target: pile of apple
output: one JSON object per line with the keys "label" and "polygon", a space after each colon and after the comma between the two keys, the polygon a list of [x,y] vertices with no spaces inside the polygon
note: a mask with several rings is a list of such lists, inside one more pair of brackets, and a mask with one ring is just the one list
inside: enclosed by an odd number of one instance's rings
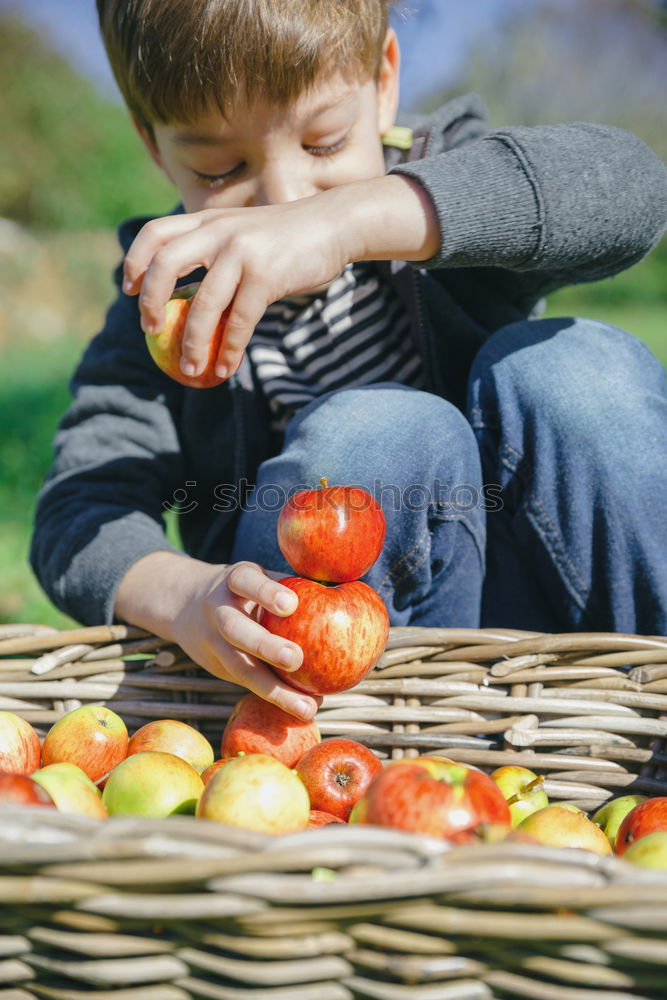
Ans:
{"label": "pile of apple", "polygon": [[667,870],[667,798],[626,795],[609,801],[590,817],[569,803],[548,803],[543,778],[523,766],[504,766],[487,775],[480,770],[437,755],[383,763],[369,748],[354,740],[334,737],[323,741],[315,721],[302,722],[250,692],[238,701],[222,733],[219,758],[215,761],[213,747],[199,731],[179,720],[163,719],[147,723],[129,737],[123,718],[104,706],[86,705],[71,711],[51,727],[41,748],[37,733],[29,723],[11,712],[0,712],[0,803],[39,805],[100,819],[115,816],[165,817],[183,813],[255,831],[278,835],[332,823],[355,823],[386,826],[442,838],[453,844],[510,840],[590,850],[600,854],[618,853],[643,866]]}

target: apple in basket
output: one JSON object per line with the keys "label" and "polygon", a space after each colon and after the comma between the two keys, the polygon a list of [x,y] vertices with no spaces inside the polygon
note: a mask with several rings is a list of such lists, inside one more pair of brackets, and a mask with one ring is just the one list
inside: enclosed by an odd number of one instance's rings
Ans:
{"label": "apple in basket", "polygon": [[205,786],[211,779],[220,769],[222,767],[232,759],[232,757],[223,757],[216,760],[200,774]]}
{"label": "apple in basket", "polygon": [[197,805],[196,816],[230,825],[269,834],[282,834],[307,828],[310,816],[310,803],[305,787],[297,774],[274,757],[264,754],[255,753],[237,757],[229,762],[215,774],[206,786]]}
{"label": "apple in basket", "polygon": [[67,713],[52,726],[45,738],[42,749],[42,765],[67,762],[77,765],[95,783],[127,756],[128,734],[124,721],[112,710],[100,705],[84,705]]}
{"label": "apple in basket", "polygon": [[312,808],[335,816],[346,822],[353,807],[366,791],[372,779],[382,768],[382,763],[371,750],[354,740],[342,738],[330,738],[311,748],[298,762],[296,769],[308,792]]}
{"label": "apple in basket", "polygon": [[106,819],[108,815],[107,810],[102,801],[101,792],[85,773],[76,765],[66,762],[61,762],[48,765],[34,772],[32,778],[44,788],[52,798],[60,812],[87,816],[98,819]]}
{"label": "apple in basket", "polygon": [[509,807],[512,825],[516,827],[525,817],[549,804],[547,795],[544,790],[544,779],[529,769],[518,765],[506,765],[494,770],[490,776],[505,797]]}
{"label": "apple in basket", "polygon": [[29,774],[39,766],[41,754],[40,742],[37,733],[27,721],[14,713],[7,711],[0,711],[0,771],[22,774]]}
{"label": "apple in basket", "polygon": [[623,856],[626,860],[646,868],[667,871],[667,831],[661,830],[647,834],[632,842],[626,849]]}
{"label": "apple in basket", "polygon": [[623,855],[631,844],[651,833],[667,831],[667,797],[651,797],[635,806],[624,818],[619,828],[616,839],[615,848],[616,854]]}
{"label": "apple in basket", "polygon": [[494,782],[483,772],[458,764],[451,764],[434,757],[423,757],[414,760],[392,762],[373,778],[365,795],[355,807],[354,821],[366,824],[395,827],[405,830],[443,838],[454,843],[472,843],[475,839],[475,830],[483,823],[510,825],[509,808],[504,797]]}
{"label": "apple in basket", "polygon": [[106,783],[102,797],[110,815],[136,816],[157,818],[184,813],[194,813],[197,802],[204,788],[202,778],[191,765],[176,755],[160,751],[143,751],[126,758],[113,769]]}
{"label": "apple in basket", "polygon": [[312,829],[333,824],[345,824],[345,821],[334,815],[325,811],[313,809],[311,809],[307,828]]}
{"label": "apple in basket", "polygon": [[279,514],[277,525],[277,540],[282,553],[296,575],[320,582],[339,583],[357,580],[375,563],[382,549],[386,531],[386,521],[380,505],[366,489],[353,486],[329,486],[326,478],[321,478],[321,488],[301,490],[290,496]]}
{"label": "apple in basket", "polygon": [[583,812],[559,805],[552,804],[527,816],[517,827],[520,832],[528,834],[541,844],[552,847],[577,848],[594,852],[601,855],[613,853],[610,843],[605,833]]}
{"label": "apple in basket", "polygon": [[4,804],[45,806],[55,808],[55,803],[47,791],[29,776],[24,774],[1,772],[0,777],[0,805]]}
{"label": "apple in basket", "polygon": [[234,757],[240,753],[250,754],[259,753],[273,756],[289,768],[294,767],[309,749],[319,743],[321,738],[318,726],[313,720],[307,722],[300,720],[250,691],[238,700],[226,724],[221,739],[221,757]]}
{"label": "apple in basket", "polygon": [[205,736],[193,727],[181,721],[172,719],[160,719],[148,722],[134,733],[128,742],[127,757],[142,751],[162,751],[174,754],[186,761],[200,774],[214,762],[213,748]]}
{"label": "apple in basket", "polygon": [[283,617],[261,608],[258,620],[272,633],[299,645],[303,652],[303,663],[298,669],[288,672],[272,667],[275,673],[292,686],[312,695],[335,693],[352,688],[370,671],[384,649],[389,631],[389,619],[385,605],[375,590],[358,580],[330,587],[301,577],[286,577],[280,583],[297,594],[299,605],[290,615]]}
{"label": "apple in basket", "polygon": [[615,848],[616,837],[621,824],[627,814],[637,805],[646,800],[646,796],[635,794],[630,794],[611,799],[594,812],[591,818],[593,822],[601,828],[608,838],[612,847]]}

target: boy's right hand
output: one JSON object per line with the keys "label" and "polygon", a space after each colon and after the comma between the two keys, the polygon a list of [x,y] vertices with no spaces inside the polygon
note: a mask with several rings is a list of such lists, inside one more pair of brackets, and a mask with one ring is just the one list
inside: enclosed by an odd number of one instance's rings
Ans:
{"label": "boy's right hand", "polygon": [[[255,563],[241,562],[227,566],[210,564],[169,552],[155,552],[141,559],[130,568],[118,590],[115,609],[118,618],[147,629],[176,643],[196,662],[216,677],[239,684],[301,719],[307,720],[315,716],[320,700],[302,693],[284,683],[270,669],[271,664],[286,670],[295,670],[301,665],[303,654],[300,647],[268,632],[256,619],[260,606],[282,616],[295,610],[298,600],[292,591],[277,582],[284,574],[268,572]],[[284,658],[289,652],[292,662]]]}

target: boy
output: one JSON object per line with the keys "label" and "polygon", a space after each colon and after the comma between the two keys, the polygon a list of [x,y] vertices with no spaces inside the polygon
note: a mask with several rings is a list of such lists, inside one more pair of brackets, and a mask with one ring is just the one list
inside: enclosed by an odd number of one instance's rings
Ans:
{"label": "boy", "polygon": [[[291,573],[276,546],[275,518],[288,491],[329,481],[365,485],[379,496],[388,519],[387,541],[379,561],[364,578],[384,597],[393,624],[519,627],[551,631],[591,629],[667,633],[667,523],[660,510],[667,487],[667,401],[663,368],[638,341],[621,331],[590,320],[531,320],[543,295],[564,284],[606,277],[639,260],[657,241],[667,221],[667,177],[663,166],[639,140],[624,131],[588,124],[491,130],[477,97],[461,97],[397,134],[399,52],[383,0],[97,0],[101,27],[115,75],[147,150],[179,190],[183,207],[164,219],[128,222],[119,232],[125,255],[122,292],[71,383],[75,398],[56,436],[56,461],[39,498],[31,559],[34,569],[54,602],[84,623],[122,619],[172,639],[213,675],[234,680],[303,719],[315,714],[316,701],[277,681],[270,665],[298,667],[302,650],[267,633],[255,619],[260,606],[288,615],[297,599],[276,581]],[[140,330],[158,331],[174,284],[202,279],[183,340],[183,372],[199,371],[221,311],[234,302],[217,362],[223,385],[206,391],[184,388],[161,374],[148,356]],[[169,546],[161,515],[172,498],[180,500],[184,554]]]}

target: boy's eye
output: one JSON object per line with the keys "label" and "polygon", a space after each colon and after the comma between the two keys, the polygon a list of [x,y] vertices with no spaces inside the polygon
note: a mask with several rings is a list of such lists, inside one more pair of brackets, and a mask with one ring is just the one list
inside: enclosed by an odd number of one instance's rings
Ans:
{"label": "boy's eye", "polygon": [[219,174],[209,174],[201,172],[193,169],[197,182],[204,186],[211,188],[221,187],[236,177],[244,169],[245,165],[243,161],[230,170]]}
{"label": "boy's eye", "polygon": [[334,144],[321,146],[305,144],[304,149],[308,152],[316,156],[324,157],[333,155],[343,149],[347,142],[347,137],[345,137]]}

